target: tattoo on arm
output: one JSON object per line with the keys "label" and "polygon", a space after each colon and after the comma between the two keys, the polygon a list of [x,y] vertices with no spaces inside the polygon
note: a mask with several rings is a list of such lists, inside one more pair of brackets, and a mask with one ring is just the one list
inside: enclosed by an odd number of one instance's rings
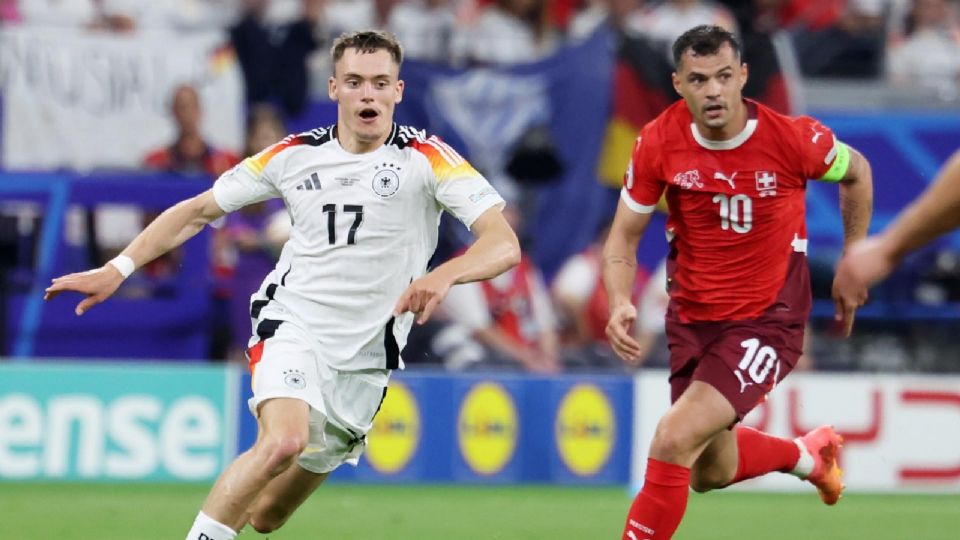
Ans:
{"label": "tattoo on arm", "polygon": [[609,256],[605,258],[605,262],[612,265],[615,264],[623,264],[629,267],[634,268],[638,267],[636,261],[624,257],[618,256]]}
{"label": "tattoo on arm", "polygon": [[858,233],[861,227],[860,226],[858,213],[859,203],[851,198],[846,198],[843,202],[841,214],[843,218],[844,232],[845,237],[849,239],[855,237]]}

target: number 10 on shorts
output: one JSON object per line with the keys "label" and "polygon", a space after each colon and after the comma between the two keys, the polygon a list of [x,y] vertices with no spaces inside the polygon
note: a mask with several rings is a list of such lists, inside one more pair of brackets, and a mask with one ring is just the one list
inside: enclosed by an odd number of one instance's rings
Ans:
{"label": "number 10 on shorts", "polygon": [[[736,373],[741,383],[741,394],[747,386],[753,384],[762,384],[767,378],[771,370],[775,370],[774,376],[771,385],[775,384],[779,371],[779,366],[777,353],[771,346],[765,345],[761,346],[760,340],[756,338],[750,338],[739,343],[745,350],[744,356],[739,363]],[[748,376],[751,382],[744,381],[744,373]]]}

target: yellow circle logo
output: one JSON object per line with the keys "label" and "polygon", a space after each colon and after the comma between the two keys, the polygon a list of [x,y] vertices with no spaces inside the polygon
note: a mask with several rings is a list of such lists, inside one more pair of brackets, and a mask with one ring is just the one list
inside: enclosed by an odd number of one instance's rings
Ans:
{"label": "yellow circle logo", "polygon": [[589,384],[579,384],[572,387],[562,399],[558,410],[555,427],[558,450],[563,463],[574,473],[580,476],[589,476],[597,473],[607,462],[612,452],[615,440],[615,430],[613,410],[608,399],[596,386]]}
{"label": "yellow circle logo", "polygon": [[468,466],[475,472],[482,475],[492,475],[501,471],[512,458],[517,444],[518,424],[516,408],[509,394],[501,385],[494,383],[481,383],[474,386],[465,397],[459,413],[458,428],[460,450]]}
{"label": "yellow circle logo", "polygon": [[421,429],[420,414],[415,397],[405,385],[399,382],[391,382],[388,392],[374,421],[373,426],[368,435],[367,457],[372,467],[379,472],[388,474],[397,472],[403,469],[413,457],[419,442]]}

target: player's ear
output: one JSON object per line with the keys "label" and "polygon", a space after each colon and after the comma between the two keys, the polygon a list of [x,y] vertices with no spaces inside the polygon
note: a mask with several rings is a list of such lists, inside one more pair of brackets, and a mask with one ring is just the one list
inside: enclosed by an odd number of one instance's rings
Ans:
{"label": "player's ear", "polygon": [[397,104],[402,102],[403,94],[404,89],[405,85],[403,80],[398,80],[397,85],[396,99],[395,102]]}
{"label": "player's ear", "polygon": [[740,70],[741,68],[741,82],[740,87],[741,92],[747,82],[749,73],[748,65],[744,62],[745,63],[741,63]]}
{"label": "player's ear", "polygon": [[331,76],[328,80],[328,95],[332,102],[338,102],[337,95],[337,86],[335,77]]}
{"label": "player's ear", "polygon": [[681,91],[680,82],[680,77],[677,72],[673,72],[671,76],[672,83],[673,87],[678,95],[682,96],[683,95]]}

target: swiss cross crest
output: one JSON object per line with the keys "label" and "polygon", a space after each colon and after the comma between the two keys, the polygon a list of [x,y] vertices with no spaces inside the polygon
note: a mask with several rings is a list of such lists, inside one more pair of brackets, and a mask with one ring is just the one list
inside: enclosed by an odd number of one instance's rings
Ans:
{"label": "swiss cross crest", "polygon": [[771,197],[776,195],[777,182],[776,173],[765,171],[758,171],[755,173],[756,183],[756,187],[760,197]]}

